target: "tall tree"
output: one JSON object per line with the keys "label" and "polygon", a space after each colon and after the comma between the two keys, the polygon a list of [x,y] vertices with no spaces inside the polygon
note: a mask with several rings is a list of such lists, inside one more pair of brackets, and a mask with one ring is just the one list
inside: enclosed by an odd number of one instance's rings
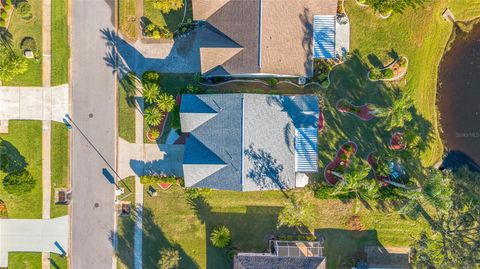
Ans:
{"label": "tall tree", "polygon": [[394,100],[391,107],[384,109],[378,109],[376,115],[379,117],[384,117],[384,123],[387,130],[391,130],[395,128],[404,127],[406,122],[412,121],[413,117],[411,111],[410,111],[413,104],[412,100],[408,94],[402,93],[399,97]]}
{"label": "tall tree", "polygon": [[297,198],[296,196],[292,196],[289,201],[279,214],[278,219],[277,227],[287,226],[288,227],[311,227],[314,221],[315,212],[315,208],[313,204],[303,199]]}
{"label": "tall tree", "polygon": [[451,206],[447,212],[440,210],[434,220],[432,226],[433,230],[432,234],[422,233],[419,239],[412,245],[414,265],[419,268],[477,268],[480,264],[480,188],[478,187],[480,183],[480,174],[471,172],[465,169],[463,169],[453,174],[453,190],[451,193]]}
{"label": "tall tree", "polygon": [[178,10],[182,8],[184,4],[184,0],[147,0],[152,2],[154,8],[161,11],[161,12],[166,14],[172,11]]}
{"label": "tall tree", "polygon": [[166,248],[160,250],[160,259],[158,262],[159,267],[162,269],[171,269],[178,268],[181,258],[179,254],[179,251],[173,248]]}
{"label": "tall tree", "polygon": [[5,47],[0,47],[0,81],[9,81],[13,79],[17,75],[22,74],[26,72],[28,68],[28,64],[26,60],[22,57],[20,57],[11,50]]}
{"label": "tall tree", "polygon": [[346,172],[342,175],[342,179],[336,184],[331,196],[353,196],[355,204],[354,208],[355,214],[360,208],[360,201],[365,200],[372,199],[377,197],[380,185],[376,180],[367,178],[369,174],[371,169],[369,165],[363,161],[357,158],[353,157],[351,162]]}

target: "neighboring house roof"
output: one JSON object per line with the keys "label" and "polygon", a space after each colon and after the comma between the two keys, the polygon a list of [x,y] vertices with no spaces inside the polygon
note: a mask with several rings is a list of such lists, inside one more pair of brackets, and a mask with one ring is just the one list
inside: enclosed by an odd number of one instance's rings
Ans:
{"label": "neighboring house roof", "polygon": [[[318,133],[318,120],[319,110],[317,97],[305,95],[299,96],[287,96],[252,94],[228,94],[190,95],[182,95],[180,113],[182,132],[191,132],[186,142],[183,167],[186,186],[243,191],[249,191],[270,189],[295,188],[295,172],[306,172],[295,168],[298,152],[305,152],[302,148],[295,149],[295,140],[299,133]],[[310,165],[310,171],[317,171],[317,166]],[[316,154],[309,161],[317,163]],[[297,133],[297,129],[305,130]]]}
{"label": "neighboring house roof", "polygon": [[250,254],[248,255],[236,255],[234,258],[234,263],[233,268],[236,269],[289,269],[293,268],[310,269],[325,269],[326,267],[325,257],[287,257],[268,255],[257,254],[257,255]]}
{"label": "neighboring house roof", "polygon": [[[192,0],[194,20],[205,20],[207,25],[201,29],[200,48],[202,75],[214,75],[229,74],[236,75],[257,73],[296,76],[313,76],[313,15],[335,15],[337,8],[337,0],[232,0]],[[213,57],[215,50],[202,50],[202,48],[213,48],[225,48],[221,52],[221,56],[217,58]],[[215,69],[219,66],[223,68],[222,73]]]}

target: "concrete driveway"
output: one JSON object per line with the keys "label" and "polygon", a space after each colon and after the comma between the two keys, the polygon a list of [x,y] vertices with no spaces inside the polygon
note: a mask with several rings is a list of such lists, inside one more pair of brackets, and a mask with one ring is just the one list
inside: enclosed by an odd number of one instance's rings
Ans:
{"label": "concrete driveway", "polygon": [[60,85],[62,86],[50,87],[0,87],[0,120],[51,120],[59,122],[62,122],[65,115],[68,111],[68,104],[69,96],[68,85]]}
{"label": "concrete driveway", "polygon": [[130,143],[120,138],[118,145],[118,172],[121,178],[124,178],[130,176],[140,176],[151,173],[161,173],[161,172],[172,175],[183,176],[183,171],[182,166],[184,150],[184,145],[149,144],[136,144]]}
{"label": "concrete driveway", "polygon": [[68,215],[53,219],[0,219],[0,267],[5,268],[8,266],[8,252],[48,252],[52,253],[63,254],[60,248],[55,245],[57,243],[66,253],[68,250],[69,221]]}

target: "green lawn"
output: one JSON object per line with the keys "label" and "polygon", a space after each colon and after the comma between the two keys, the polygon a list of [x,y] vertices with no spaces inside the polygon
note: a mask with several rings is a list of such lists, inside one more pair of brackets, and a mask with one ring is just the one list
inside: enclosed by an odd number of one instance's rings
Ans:
{"label": "green lawn", "polygon": [[[174,32],[179,24],[182,23],[182,18],[183,20],[185,6],[177,11],[172,11],[168,14],[164,14],[158,10],[153,8],[153,1],[145,0],[144,3],[144,16],[153,23],[159,26],[168,28],[172,32]],[[192,14],[191,1],[187,1],[187,12],[185,17],[185,21],[188,18],[192,18]]]}
{"label": "green lawn", "polygon": [[120,137],[131,143],[135,143],[135,109],[136,109],[134,105],[129,103],[129,101],[121,83],[119,83],[118,86],[119,90],[118,97],[118,133]]}
{"label": "green lawn", "polygon": [[50,268],[53,269],[67,269],[68,267],[68,259],[67,257],[63,257],[57,254],[51,253],[50,256],[51,265]]}
{"label": "green lawn", "polygon": [[58,85],[68,83],[68,65],[70,54],[69,46],[68,25],[67,21],[68,19],[68,0],[52,0],[52,17],[51,48],[51,85]]}
{"label": "green lawn", "polygon": [[12,253],[13,252],[9,253],[8,262],[8,269],[41,269],[42,267],[42,260],[41,253],[16,252]]}
{"label": "green lawn", "polygon": [[[287,229],[276,230],[277,217],[286,200],[282,193],[277,191],[249,192],[245,193],[226,191],[202,191],[205,197],[204,201],[199,200],[191,205],[187,202],[183,190],[176,186],[168,191],[159,191],[158,197],[151,197],[145,192],[144,207],[144,215],[143,260],[145,268],[153,268],[159,258],[158,250],[164,247],[176,247],[183,258],[179,268],[227,268],[231,266],[227,260],[224,251],[213,248],[207,239],[212,229],[220,225],[225,225],[230,228],[233,235],[233,246],[241,252],[261,252],[268,248],[264,238],[271,234],[293,234],[297,232]],[[328,262],[328,268],[338,268],[339,264],[347,261],[369,244],[380,244],[384,246],[409,246],[415,236],[419,234],[422,229],[428,229],[426,221],[422,219],[416,220],[402,219],[399,215],[387,208],[369,210],[362,206],[358,214],[364,227],[362,231],[347,230],[346,222],[353,214],[353,207],[351,203],[345,203],[338,200],[320,200],[312,198],[305,193],[311,203],[316,204],[317,211],[315,226],[311,228],[316,234],[324,236],[327,244],[325,249]],[[305,194],[297,191],[299,195]]]}
{"label": "green lawn", "polygon": [[[42,218],[42,125],[41,121],[9,121],[9,134],[0,134],[0,138],[1,142],[6,144],[7,148],[12,154],[17,162],[19,168],[24,167],[30,172],[36,181],[36,186],[31,192],[18,196],[8,194],[4,189],[2,184],[0,184],[0,199],[6,202],[9,218]],[[6,175],[5,171],[0,171],[0,178],[3,179]]]}
{"label": "green lawn", "polygon": [[[117,269],[124,269],[133,268],[134,264],[134,255],[133,251],[134,245],[134,222],[135,214],[133,213],[134,209],[132,207],[132,214],[128,217],[118,217],[118,241],[116,253],[118,258],[117,261]],[[134,206],[135,202],[135,177],[132,176],[124,179],[119,183],[120,187],[125,188],[125,194],[118,198],[123,201],[130,201]]]}
{"label": "green lawn", "polygon": [[69,183],[68,179],[69,151],[68,128],[62,123],[52,122],[51,146],[51,189],[52,193],[51,206],[51,218],[59,217],[68,214],[68,207],[65,205],[56,205],[54,202],[54,189],[61,187],[68,187]]}
{"label": "green lawn", "polygon": [[134,40],[137,38],[138,24],[138,20],[136,17],[136,0],[119,0],[118,4],[119,6],[119,22],[120,32],[126,37],[124,38]]}
{"label": "green lawn", "polygon": [[32,59],[27,60],[28,62],[28,70],[26,73],[17,76],[8,82],[4,82],[4,85],[13,86],[42,86],[42,9],[42,0],[30,0],[29,2],[32,7],[32,18],[28,21],[21,18],[16,9],[14,12],[8,29],[13,37],[12,44],[15,51],[18,55],[23,55],[23,52],[20,48],[21,41],[26,37],[33,37],[36,42],[38,50],[37,57],[38,55],[38,60]]}

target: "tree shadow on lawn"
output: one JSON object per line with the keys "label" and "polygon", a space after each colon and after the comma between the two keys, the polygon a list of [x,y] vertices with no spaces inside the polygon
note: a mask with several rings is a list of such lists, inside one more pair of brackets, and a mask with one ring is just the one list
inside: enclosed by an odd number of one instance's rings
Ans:
{"label": "tree shadow on lawn", "polygon": [[360,258],[364,258],[364,251],[366,246],[378,246],[383,248],[382,244],[378,241],[377,230],[368,230],[360,231],[328,228],[327,228],[325,229],[319,229],[315,230],[315,235],[318,237],[323,237],[325,241],[324,250],[324,255],[327,259],[327,268],[350,268],[355,265],[356,260]]}
{"label": "tree shadow on lawn", "polygon": [[213,212],[211,207],[204,196],[200,196],[195,198],[186,198],[188,202],[200,221],[205,224],[206,241],[207,251],[207,268],[231,268],[232,264],[227,257],[227,249],[220,249],[213,246],[210,240],[210,234],[214,228],[224,225],[229,228],[232,234],[232,247],[239,252],[265,252],[268,248],[268,242],[273,236],[281,234],[303,234],[307,231],[300,229],[295,229],[283,228],[277,229],[278,215],[283,207],[247,206],[245,212],[240,212],[236,213],[230,212]]}
{"label": "tree shadow on lawn", "polygon": [[[169,241],[160,227],[155,222],[155,218],[152,211],[148,208],[143,208],[143,224],[142,228],[143,232],[143,249],[142,254],[143,268],[158,268],[158,262],[161,257],[159,251],[164,248],[173,248],[179,252],[181,259],[179,264],[179,268],[198,268],[198,266],[185,252],[182,247],[175,243]],[[121,225],[118,227],[126,227],[118,237],[118,242],[117,257],[129,268],[134,269],[134,231],[136,214],[138,209],[132,209],[131,215],[128,217],[121,217],[120,219]]]}
{"label": "tree shadow on lawn", "polygon": [[24,157],[13,144],[6,140],[0,138],[0,171],[7,173],[18,171],[25,169],[28,165]]}

